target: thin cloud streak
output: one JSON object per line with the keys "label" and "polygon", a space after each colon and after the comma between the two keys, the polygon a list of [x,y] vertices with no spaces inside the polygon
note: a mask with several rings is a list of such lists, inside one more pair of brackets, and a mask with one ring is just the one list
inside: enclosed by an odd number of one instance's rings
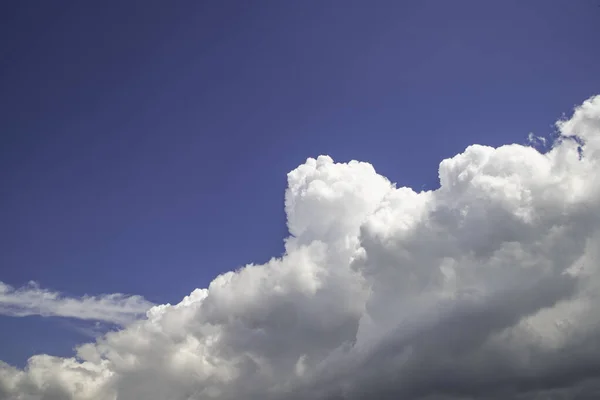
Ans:
{"label": "thin cloud streak", "polygon": [[0,314],[12,317],[38,316],[47,317],[64,317],[85,320],[106,322],[123,326],[127,325],[143,316],[154,304],[137,295],[127,295],[118,293],[112,294],[104,294],[96,296],[69,297],[57,292],[42,288],[36,282],[31,282],[27,285],[20,288],[15,288],[0,281]]}

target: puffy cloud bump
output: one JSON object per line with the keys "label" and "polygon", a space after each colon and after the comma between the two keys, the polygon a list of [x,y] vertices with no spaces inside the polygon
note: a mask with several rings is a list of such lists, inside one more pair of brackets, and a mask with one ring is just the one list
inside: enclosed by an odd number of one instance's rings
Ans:
{"label": "puffy cloud bump", "polygon": [[560,136],[545,155],[528,146],[510,145],[497,148],[475,145],[439,165],[440,189],[420,192],[394,186],[369,164],[354,161],[340,164],[326,156],[310,159],[289,174],[285,203],[289,230],[285,254],[262,265],[252,265],[219,276],[205,289],[196,289],[178,304],[153,306],[145,318],[78,348],[76,358],[60,358],[43,355],[31,357],[25,370],[0,365],[0,399],[71,399],[75,400],[294,399],[530,399],[597,398],[600,392],[600,312],[597,307],[600,281],[600,97],[593,97],[577,108],[570,119],[556,123]]}

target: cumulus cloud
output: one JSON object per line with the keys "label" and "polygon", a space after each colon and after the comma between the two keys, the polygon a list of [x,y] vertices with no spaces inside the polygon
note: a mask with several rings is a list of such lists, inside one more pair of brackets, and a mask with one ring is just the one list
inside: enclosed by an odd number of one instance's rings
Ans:
{"label": "cumulus cloud", "polygon": [[107,322],[123,326],[128,324],[140,317],[145,316],[146,311],[155,305],[140,296],[129,296],[122,294],[106,294],[98,296],[85,296],[77,298],[64,296],[60,293],[41,288],[38,284],[32,282],[25,286],[16,289],[0,281],[0,315],[15,317],[22,317],[36,315],[46,317],[65,317],[86,320]]}
{"label": "cumulus cloud", "polygon": [[597,309],[600,281],[600,97],[593,97],[577,108],[571,118],[557,123],[559,137],[547,152],[541,153],[529,146],[509,145],[496,148],[474,145],[439,165],[440,188],[418,192],[406,187],[396,187],[366,162],[336,163],[328,156],[311,159],[288,174],[285,207],[290,235],[285,242],[285,254],[262,265],[252,265],[218,276],[207,288],[195,290],[177,305],[158,305],[147,311],[147,317],[78,348],[75,357],[32,356],[24,370],[0,366],[0,398],[25,400],[42,399],[102,400],[267,399],[473,399],[596,399],[600,393],[600,313]]}

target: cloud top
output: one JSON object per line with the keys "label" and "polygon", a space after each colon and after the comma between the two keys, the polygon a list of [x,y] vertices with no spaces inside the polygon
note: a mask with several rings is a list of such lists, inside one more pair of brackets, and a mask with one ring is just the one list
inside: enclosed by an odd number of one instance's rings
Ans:
{"label": "cloud top", "polygon": [[335,163],[328,155],[310,159],[289,174],[285,202],[289,233],[285,254],[262,265],[252,265],[218,276],[206,289],[196,289],[178,304],[152,306],[145,318],[78,348],[75,358],[60,358],[43,355],[33,356],[24,370],[0,365],[0,398],[25,400],[42,399],[102,400],[165,399],[336,399],[529,399],[596,398],[600,391],[600,313],[596,308],[600,286],[600,173],[600,97],[591,98],[578,107],[571,118],[557,123],[560,137],[544,155],[529,146],[509,145],[496,148],[474,145],[439,165],[440,189],[420,192],[393,185],[365,162]]}

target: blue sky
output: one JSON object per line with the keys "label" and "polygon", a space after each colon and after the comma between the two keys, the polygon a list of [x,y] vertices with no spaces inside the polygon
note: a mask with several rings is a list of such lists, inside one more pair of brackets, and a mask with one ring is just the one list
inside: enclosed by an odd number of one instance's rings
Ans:
{"label": "blue sky", "polygon": [[[2,136],[0,163],[0,281],[18,288],[33,280],[44,287],[72,296],[124,293],[140,295],[155,303],[176,302],[195,288],[205,287],[216,275],[251,262],[261,263],[282,253],[286,230],[283,206],[286,174],[308,158],[327,153],[337,161],[360,160],[371,162],[378,172],[403,186],[436,188],[438,163],[472,144],[526,143],[528,133],[550,135],[555,119],[598,91],[600,84],[598,43],[600,10],[594,1],[515,1],[489,2],[461,1],[340,1],[180,2],[168,4],[157,2],[4,2],[0,7],[0,120]],[[74,345],[87,340],[80,323],[58,318],[0,316],[0,359],[20,366],[34,353],[69,355]]]}

